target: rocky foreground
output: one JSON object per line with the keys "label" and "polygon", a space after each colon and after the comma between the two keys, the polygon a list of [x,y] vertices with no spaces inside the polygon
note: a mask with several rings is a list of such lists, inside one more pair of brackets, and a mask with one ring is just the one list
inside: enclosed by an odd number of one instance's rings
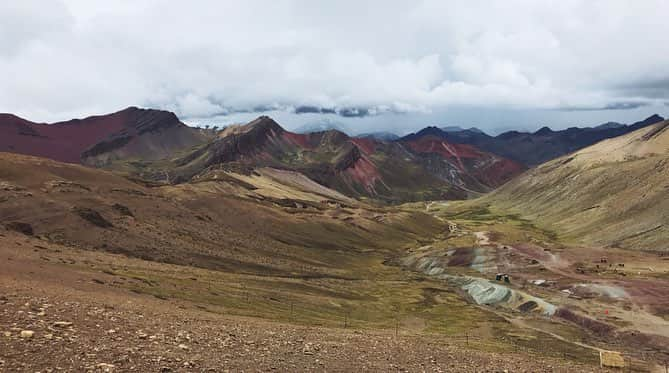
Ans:
{"label": "rocky foreground", "polygon": [[364,331],[298,326],[274,323],[248,318],[223,316],[142,296],[121,297],[115,294],[85,294],[66,291],[48,295],[41,289],[9,287],[2,285],[0,302],[0,371],[12,372],[99,371],[136,371],[140,372],[205,371],[428,371],[488,372],[521,371],[594,371],[594,367],[512,353],[492,353],[466,346],[463,342],[436,336],[395,336],[393,331]]}

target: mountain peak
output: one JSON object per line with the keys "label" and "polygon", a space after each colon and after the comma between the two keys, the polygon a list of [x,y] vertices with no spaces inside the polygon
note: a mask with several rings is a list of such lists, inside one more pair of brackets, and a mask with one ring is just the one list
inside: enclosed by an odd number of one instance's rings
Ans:
{"label": "mountain peak", "polygon": [[604,123],[593,128],[598,130],[613,129],[620,128],[625,126],[626,125],[616,122],[608,122]]}
{"label": "mountain peak", "polygon": [[485,133],[481,130],[475,127],[466,128],[459,126],[446,126],[440,128],[442,131],[450,133],[457,132],[469,132],[482,134]]}
{"label": "mountain peak", "polygon": [[246,127],[247,131],[258,130],[262,132],[270,132],[281,133],[286,132],[275,120],[268,116],[262,115],[246,124],[244,127]]}
{"label": "mountain peak", "polygon": [[548,127],[546,126],[544,126],[534,133],[536,134],[534,135],[549,135],[553,133],[554,131]]}
{"label": "mountain peak", "polygon": [[666,119],[657,114],[654,114],[641,121],[633,123],[628,126],[631,130],[635,130],[646,127],[648,126],[665,120]]}
{"label": "mountain peak", "polygon": [[433,135],[431,136],[438,136],[440,137],[444,135],[445,131],[440,128],[436,126],[428,126],[415,133],[418,137]]}
{"label": "mountain peak", "polygon": [[111,114],[103,115],[97,115],[92,117],[115,115],[121,114],[132,115],[149,114],[156,115],[169,116],[177,118],[176,113],[169,111],[160,109],[148,108],[143,108],[135,106],[130,106]]}
{"label": "mountain peak", "polygon": [[644,120],[645,121],[653,121],[657,122],[665,120],[665,118],[657,114],[653,114]]}
{"label": "mountain peak", "polygon": [[351,138],[345,133],[341,131],[335,129],[331,129],[326,131],[321,132],[322,136],[321,139],[321,143],[326,144],[339,144],[345,142]]}

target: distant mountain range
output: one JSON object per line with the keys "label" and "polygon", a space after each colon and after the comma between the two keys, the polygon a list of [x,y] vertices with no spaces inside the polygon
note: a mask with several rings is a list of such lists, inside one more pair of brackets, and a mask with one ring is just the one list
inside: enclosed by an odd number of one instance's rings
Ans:
{"label": "distant mountain range", "polygon": [[506,132],[496,136],[490,136],[477,129],[468,129],[456,131],[448,131],[435,127],[427,127],[418,132],[403,137],[401,141],[412,140],[426,136],[433,136],[443,139],[452,143],[472,145],[482,150],[508,158],[528,166],[533,166],[572,152],[606,139],[616,137],[664,120],[664,118],[656,114],[642,121],[627,125],[611,122],[592,128],[580,128],[574,127],[558,131],[554,131],[547,127],[542,128],[533,133],[513,131]]}
{"label": "distant mountain range", "polygon": [[523,172],[527,167],[567,154],[604,139],[619,136],[662,120],[657,114],[631,126],[609,123],[593,128],[572,128],[556,132],[546,127],[532,133],[510,131],[493,137],[475,128],[447,127],[427,127],[416,133],[400,138],[386,131],[352,137],[340,130],[311,127],[315,132],[300,133],[287,131],[272,119],[264,116],[243,125],[232,125],[219,132],[186,126],[171,112],[131,107],[115,113],[49,124],[37,124],[10,114],[0,114],[0,151],[39,156],[60,161],[116,170],[157,182],[177,183],[208,178],[222,170],[251,172],[255,169],[270,168],[298,172],[319,183],[351,197],[368,198],[389,202],[435,199],[462,199],[490,191]]}
{"label": "distant mountain range", "polygon": [[[349,127],[339,122],[327,121],[311,123],[300,126],[292,131],[299,134],[303,134],[335,130],[351,136],[354,132]],[[387,131],[376,131],[374,132],[368,132],[355,135],[356,137],[373,139],[383,141],[393,141],[398,139],[401,137],[394,133]]]}
{"label": "distant mountain range", "polygon": [[342,123],[329,120],[324,121],[309,123],[302,125],[292,131],[299,134],[329,131],[330,130],[334,130],[342,132],[348,134],[352,133],[350,128]]}
{"label": "distant mountain range", "polygon": [[464,132],[466,131],[479,133],[483,133],[483,131],[475,127],[471,127],[466,129],[462,127],[458,126],[448,126],[444,127],[439,128],[445,132]]}
{"label": "distant mountain range", "polygon": [[391,132],[382,131],[378,132],[374,132],[364,133],[357,135],[357,137],[375,139],[375,140],[386,141],[394,141],[400,138],[400,136]]}

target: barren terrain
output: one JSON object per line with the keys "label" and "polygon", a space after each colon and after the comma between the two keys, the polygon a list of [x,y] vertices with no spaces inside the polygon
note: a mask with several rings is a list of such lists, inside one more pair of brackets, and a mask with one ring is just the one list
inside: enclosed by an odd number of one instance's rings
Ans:
{"label": "barren terrain", "polygon": [[[198,182],[172,186],[153,186],[112,173],[25,156],[3,154],[0,166],[0,213],[3,217],[0,238],[2,337],[0,356],[5,371],[84,370],[236,370],[421,371],[565,371],[598,369],[598,353],[529,325],[523,325],[489,307],[477,305],[459,287],[402,266],[401,260],[417,248],[443,241],[453,223],[436,214],[405,208],[374,207],[354,201],[293,176],[268,170],[248,175],[220,172]],[[567,322],[558,322],[559,330],[578,330]]]}

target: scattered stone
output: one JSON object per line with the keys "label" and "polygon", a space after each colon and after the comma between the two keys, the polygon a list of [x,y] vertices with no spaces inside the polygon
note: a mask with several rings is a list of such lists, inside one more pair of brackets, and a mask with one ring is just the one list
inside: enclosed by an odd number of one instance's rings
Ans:
{"label": "scattered stone", "polygon": [[22,330],[20,333],[20,337],[22,338],[29,339],[33,337],[34,335],[34,331],[30,330]]}
{"label": "scattered stone", "polygon": [[190,348],[184,344],[179,344],[178,347],[179,348],[183,350],[187,350]]}
{"label": "scattered stone", "polygon": [[61,327],[63,328],[68,327],[73,325],[73,323],[71,322],[59,321],[57,321],[53,323],[53,326],[57,327]]}
{"label": "scattered stone", "polygon": [[98,365],[97,363],[97,368],[101,369],[104,372],[112,372],[115,367],[115,365],[107,363],[99,363]]}
{"label": "scattered stone", "polygon": [[320,349],[318,346],[314,346],[313,343],[305,343],[303,349],[303,354],[308,355],[312,355]]}

